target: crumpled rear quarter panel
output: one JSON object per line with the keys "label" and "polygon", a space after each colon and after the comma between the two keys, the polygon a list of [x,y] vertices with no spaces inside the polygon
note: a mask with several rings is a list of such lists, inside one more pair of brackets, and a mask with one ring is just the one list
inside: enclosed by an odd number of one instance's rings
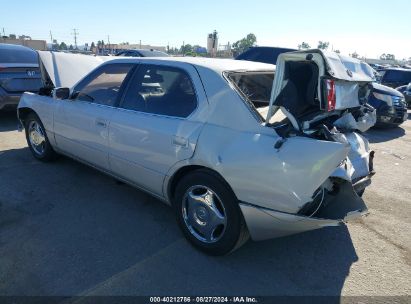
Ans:
{"label": "crumpled rear quarter panel", "polygon": [[279,138],[276,134],[249,133],[223,128],[213,125],[205,125],[198,142],[193,162],[206,166],[219,172],[230,185],[239,200],[256,205],[284,212],[296,213],[306,202],[310,201],[314,192],[330,175],[346,156],[349,150],[349,145],[334,142],[322,141],[300,137],[289,138],[278,150],[273,147]]}

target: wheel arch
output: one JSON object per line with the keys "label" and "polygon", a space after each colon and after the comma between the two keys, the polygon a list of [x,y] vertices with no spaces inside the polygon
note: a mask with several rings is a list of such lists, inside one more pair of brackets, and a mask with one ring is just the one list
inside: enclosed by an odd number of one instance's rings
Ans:
{"label": "wheel arch", "polygon": [[17,112],[19,120],[24,121],[27,117],[29,114],[33,113],[39,117],[39,116],[36,112],[36,111],[29,107],[20,107],[22,108],[18,108]]}
{"label": "wheel arch", "polygon": [[176,188],[178,183],[182,178],[191,173],[195,171],[201,170],[206,171],[222,181],[230,190],[234,195],[236,197],[235,193],[230,185],[224,178],[220,173],[208,167],[201,165],[190,164],[182,167],[177,170],[169,179],[167,186],[167,196],[171,205],[173,202]]}

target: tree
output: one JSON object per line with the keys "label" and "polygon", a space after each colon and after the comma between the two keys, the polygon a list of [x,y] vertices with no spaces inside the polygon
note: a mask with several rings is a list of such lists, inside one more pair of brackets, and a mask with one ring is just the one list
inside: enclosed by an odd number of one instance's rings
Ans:
{"label": "tree", "polygon": [[383,53],[380,57],[381,60],[395,60],[395,56],[393,54]]}
{"label": "tree", "polygon": [[73,50],[73,48],[74,50],[73,45],[70,44],[69,49],[69,50]]}
{"label": "tree", "polygon": [[255,44],[257,40],[256,36],[252,33],[251,33],[246,36],[246,37],[239,40],[232,45],[235,53],[239,54],[243,52],[249,48],[255,45]]}
{"label": "tree", "polygon": [[65,42],[61,42],[58,48],[60,49],[58,50],[67,50],[67,44],[66,46]]}
{"label": "tree", "polygon": [[391,54],[386,54],[386,60],[395,60],[395,55]]}
{"label": "tree", "polygon": [[90,50],[93,50],[95,48],[95,44],[96,43],[92,42],[90,48]]}
{"label": "tree", "polygon": [[298,49],[300,50],[305,49],[309,49],[311,48],[309,44],[305,42],[302,42],[302,43],[298,45]]}
{"label": "tree", "polygon": [[193,52],[193,47],[189,44],[184,44],[186,45],[182,45],[180,49],[180,51],[183,55],[188,54]]}
{"label": "tree", "polygon": [[349,55],[353,58],[357,58],[361,56],[356,52],[352,53]]}
{"label": "tree", "polygon": [[319,41],[318,44],[318,49],[327,50],[329,46],[329,42],[324,42],[326,41],[322,42],[324,41]]}
{"label": "tree", "polygon": [[340,54],[340,50],[336,49],[338,50],[334,50],[334,52]]}

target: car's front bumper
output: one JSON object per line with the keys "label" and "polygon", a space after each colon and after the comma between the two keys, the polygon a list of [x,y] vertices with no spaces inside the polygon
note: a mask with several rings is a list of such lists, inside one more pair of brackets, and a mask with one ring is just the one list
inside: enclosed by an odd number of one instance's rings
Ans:
{"label": "car's front bumper", "polygon": [[15,110],[16,109],[20,99],[21,95],[22,94],[17,94],[13,95],[0,95],[0,110],[4,110],[9,109]]}
{"label": "car's front bumper", "polygon": [[384,108],[377,111],[377,121],[376,125],[378,126],[391,125],[399,125],[406,121],[408,117],[407,110],[406,106],[393,106],[391,107],[384,107]]}
{"label": "car's front bumper", "polygon": [[405,100],[407,104],[407,107],[410,108],[411,108],[411,94],[404,94]]}

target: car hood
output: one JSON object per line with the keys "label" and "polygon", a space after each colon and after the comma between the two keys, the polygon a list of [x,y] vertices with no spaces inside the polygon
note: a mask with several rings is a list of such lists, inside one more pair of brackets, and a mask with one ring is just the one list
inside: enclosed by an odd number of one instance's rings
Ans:
{"label": "car hood", "polygon": [[372,82],[373,91],[387,95],[391,95],[400,97],[404,96],[400,93],[402,92],[397,91],[397,90],[387,86],[379,84],[374,82],[373,84]]}
{"label": "car hood", "polygon": [[71,88],[79,81],[98,66],[104,62],[113,59],[107,56],[97,56],[78,54],[65,53],[48,51],[39,51],[39,56],[43,69],[43,78],[45,73],[47,73],[49,78],[55,87],[64,87]]}

